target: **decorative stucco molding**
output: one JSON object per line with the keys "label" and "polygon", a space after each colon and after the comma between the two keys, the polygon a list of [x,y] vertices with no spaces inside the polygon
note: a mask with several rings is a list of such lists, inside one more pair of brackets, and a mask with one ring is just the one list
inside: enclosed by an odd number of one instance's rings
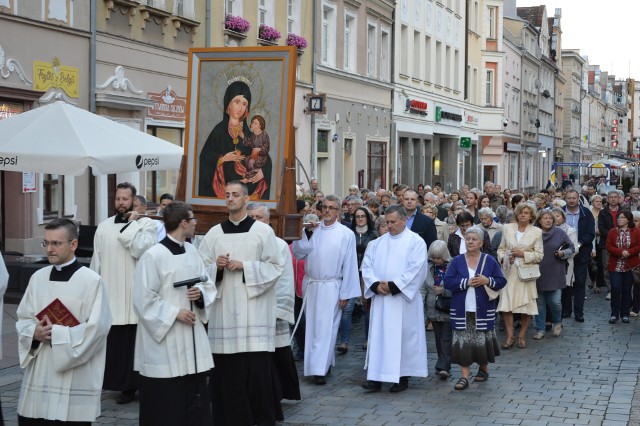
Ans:
{"label": "decorative stucco molding", "polygon": [[4,50],[0,44],[0,76],[5,79],[7,79],[10,77],[11,73],[15,72],[18,76],[25,84],[29,86],[33,84],[32,80],[27,77],[18,61],[14,59],[10,58],[6,59]]}
{"label": "decorative stucco molding", "polygon": [[103,83],[96,86],[97,89],[101,90],[110,87],[116,91],[127,92],[127,91],[137,95],[143,94],[143,90],[137,90],[134,85],[129,79],[124,76],[125,71],[123,66],[116,66],[114,75],[110,77]]}

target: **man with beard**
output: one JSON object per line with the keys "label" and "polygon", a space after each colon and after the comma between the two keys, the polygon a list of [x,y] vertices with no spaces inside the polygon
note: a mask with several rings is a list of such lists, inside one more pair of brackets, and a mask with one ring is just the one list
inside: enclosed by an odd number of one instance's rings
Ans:
{"label": "man with beard", "polygon": [[146,250],[157,242],[156,226],[153,220],[143,217],[133,209],[133,201],[136,195],[136,188],[128,182],[117,184],[115,196],[116,215],[110,217],[99,224],[94,237],[94,252],[90,267],[101,276],[105,284],[113,318],[113,324],[107,340],[107,351],[103,389],[121,392],[116,401],[119,405],[133,401],[138,384],[138,373],[133,371],[135,340],[138,321],[133,309],[132,299],[133,287],[133,276],[138,260]]}

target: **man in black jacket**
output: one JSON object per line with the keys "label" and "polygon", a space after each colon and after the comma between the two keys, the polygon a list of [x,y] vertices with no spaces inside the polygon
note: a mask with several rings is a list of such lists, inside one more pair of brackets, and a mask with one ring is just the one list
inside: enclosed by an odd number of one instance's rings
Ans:
{"label": "man in black jacket", "polygon": [[407,227],[412,231],[418,234],[425,242],[428,250],[431,243],[437,239],[437,233],[434,220],[417,210],[418,202],[418,196],[415,190],[408,189],[403,193],[402,200],[402,205],[406,211],[407,215]]}
{"label": "man in black jacket", "polygon": [[[602,267],[607,268],[609,258],[609,254],[606,249],[606,243],[609,231],[616,226],[617,220],[617,215],[620,209],[621,198],[617,190],[609,190],[607,198],[607,204],[600,212],[598,216],[598,227],[600,235],[599,246],[602,256]],[[611,285],[608,271],[605,269],[604,274],[604,279],[608,294],[605,299],[610,300]]]}
{"label": "man in black jacket", "polygon": [[562,293],[562,303],[563,317],[570,317],[571,313],[571,298],[573,295],[573,305],[574,317],[577,322],[584,322],[584,314],[585,286],[589,263],[591,258],[592,244],[595,237],[595,222],[592,213],[580,205],[579,198],[579,194],[575,189],[571,189],[566,192],[565,199],[566,203],[565,210],[568,226],[577,229],[578,235],[578,242],[576,247],[578,251],[574,259],[574,283],[573,287],[566,287]]}

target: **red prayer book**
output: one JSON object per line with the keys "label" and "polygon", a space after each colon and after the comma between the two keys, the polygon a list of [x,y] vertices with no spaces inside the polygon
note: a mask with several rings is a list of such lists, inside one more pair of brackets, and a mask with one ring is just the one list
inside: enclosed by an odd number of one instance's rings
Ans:
{"label": "red prayer book", "polygon": [[46,314],[47,315],[52,324],[73,327],[79,325],[80,323],[76,318],[60,300],[57,298],[35,316],[38,320],[42,320]]}

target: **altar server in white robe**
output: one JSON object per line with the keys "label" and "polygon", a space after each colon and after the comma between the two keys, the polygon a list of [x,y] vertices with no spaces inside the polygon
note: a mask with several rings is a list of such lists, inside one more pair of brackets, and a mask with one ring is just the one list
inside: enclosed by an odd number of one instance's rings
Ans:
{"label": "altar server in white robe", "polygon": [[[39,425],[57,422],[79,422],[74,424],[90,425],[101,413],[101,397],[107,337],[112,320],[105,288],[101,279],[94,271],[80,265],[74,254],[78,244],[76,226],[70,219],[59,218],[45,225],[44,245],[51,266],[40,269],[33,275],[17,310],[17,329],[20,366],[25,369],[17,409],[20,425]],[[35,317],[55,300],[59,300],[80,323],[73,327],[54,324],[55,320],[46,315],[40,321]]]}
{"label": "altar server in white robe", "polygon": [[209,269],[209,274],[216,277],[217,296],[210,310],[209,337],[215,365],[210,383],[213,416],[215,425],[270,425],[283,418],[280,403],[280,395],[273,393],[273,383],[276,379],[272,357],[275,348],[276,306],[276,284],[284,269],[285,260],[278,247],[273,230],[267,225],[248,217],[246,208],[249,198],[246,186],[235,180],[225,186],[225,196],[230,218],[214,227],[206,234],[199,247],[199,252]]}
{"label": "altar server in white robe", "polygon": [[365,284],[365,298],[372,298],[368,348],[367,381],[362,387],[369,391],[380,391],[382,382],[394,382],[389,391],[400,392],[407,389],[409,376],[426,377],[428,373],[423,303],[419,289],[426,278],[427,270],[427,249],[423,239],[406,226],[406,212],[401,205],[394,205],[387,208],[385,215],[388,233],[370,243],[366,251],[362,266],[362,274]]}
{"label": "altar server in white robe", "polygon": [[[3,313],[3,301],[4,295],[8,286],[9,276],[3,257],[0,254],[0,313]],[[0,425],[4,425],[1,403],[0,405]],[[0,337],[0,359],[2,359],[2,340]],[[0,315],[0,330],[3,330],[2,325],[2,315]]]}
{"label": "altar server in white robe", "polygon": [[[276,237],[277,244],[285,260],[284,270],[276,285],[276,326],[275,349],[273,356],[274,363],[278,377],[280,387],[276,386],[276,391],[281,393],[283,399],[296,400],[301,399],[297,369],[291,348],[291,339],[290,326],[295,323],[294,310],[294,303],[295,289],[292,257],[288,244],[283,240]],[[262,203],[253,202],[247,205],[247,214],[255,220],[269,225],[270,212],[267,206]]]}
{"label": "altar server in white robe", "polygon": [[140,258],[134,276],[134,308],[139,320],[136,339],[134,369],[140,373],[139,399],[140,403],[139,424],[153,426],[208,425],[212,423],[209,392],[206,379],[213,367],[213,361],[204,324],[208,321],[208,309],[215,299],[216,291],[214,283],[210,280],[174,288],[174,283],[201,277],[207,278],[204,264],[195,247],[185,240],[195,236],[196,220],[190,205],[179,201],[166,206],[163,212],[163,219],[168,235]]}
{"label": "altar server in white robe", "polygon": [[119,404],[125,404],[133,401],[138,384],[138,374],[133,369],[136,330],[138,320],[133,309],[133,276],[137,262],[144,252],[157,243],[155,221],[142,217],[133,208],[133,201],[136,195],[136,188],[128,182],[117,184],[115,196],[116,215],[108,218],[99,224],[94,237],[94,252],[90,267],[101,276],[106,286],[113,317],[113,326],[108,337],[106,362],[103,389],[121,392],[115,401]]}
{"label": "altar server in white robe", "polygon": [[361,296],[357,259],[355,233],[337,220],[340,211],[341,201],[337,195],[329,195],[324,198],[322,209],[323,221],[311,227],[303,229],[302,238],[292,244],[293,253],[296,258],[305,260],[305,276],[303,281],[304,303],[304,311],[306,316],[304,370],[304,376],[315,376],[315,384],[326,385],[326,378],[331,366],[335,364],[335,347],[342,311],[350,298]]}

